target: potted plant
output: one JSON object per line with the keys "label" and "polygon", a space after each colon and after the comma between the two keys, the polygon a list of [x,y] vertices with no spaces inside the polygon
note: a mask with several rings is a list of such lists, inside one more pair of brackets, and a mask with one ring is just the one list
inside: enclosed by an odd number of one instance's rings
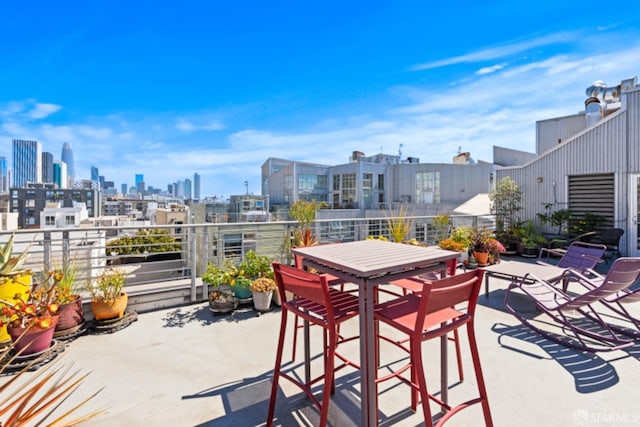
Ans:
{"label": "potted plant", "polygon": [[216,266],[209,264],[203,276],[203,282],[214,286],[229,285],[234,296],[238,298],[241,303],[250,301],[252,297],[250,286],[253,280],[260,277],[266,277],[273,278],[273,272],[271,268],[271,261],[269,257],[259,255],[254,251],[248,251],[243,259],[236,265],[230,260],[225,260],[222,266]]}
{"label": "potted plant", "polygon": [[75,332],[81,328],[85,321],[81,295],[76,283],[77,274],[77,270],[73,262],[66,266],[55,269],[51,274],[55,276],[57,287],[57,301],[59,305],[59,309],[58,313],[59,317],[54,336],[64,336]]}
{"label": "potted plant", "polygon": [[489,259],[489,253],[491,249],[491,244],[490,239],[494,239],[493,233],[484,226],[481,228],[472,228],[470,236],[470,248],[478,265],[483,266],[488,265]]}
{"label": "potted plant", "polygon": [[[19,301],[14,297],[17,296],[24,300],[32,282],[32,272],[22,267],[28,256],[30,245],[19,255],[13,255],[14,234],[12,234],[4,246],[0,246],[0,300],[12,303]],[[0,327],[0,343],[6,342],[11,339],[8,333],[6,323]]]}
{"label": "potted plant", "polygon": [[87,282],[86,289],[91,296],[91,309],[95,320],[99,321],[106,320],[117,319],[123,317],[128,303],[128,295],[123,290],[125,283],[125,275],[124,271],[116,268],[106,268],[96,278]]}
{"label": "potted plant", "polygon": [[225,285],[229,285],[228,280],[229,280],[224,268],[209,263],[202,277],[203,282],[215,288],[216,289],[209,293],[208,301],[210,310],[215,313],[228,313],[236,309],[238,305],[238,300],[231,291],[220,290],[220,286]]}
{"label": "potted plant", "polygon": [[278,289],[275,280],[267,277],[259,277],[251,282],[250,287],[253,294],[253,301],[255,309],[259,311],[269,311],[270,309],[273,292]]}
{"label": "potted plant", "polygon": [[45,351],[51,346],[54,332],[58,319],[57,313],[59,307],[56,301],[57,295],[56,276],[51,273],[45,280],[33,283],[25,298],[16,294],[13,301],[0,301],[0,324],[6,324],[8,333],[16,351],[23,355],[38,353]]}
{"label": "potted plant", "polygon": [[487,244],[489,251],[489,264],[495,264],[500,262],[500,254],[505,252],[505,246],[498,240],[494,238],[489,238]]}

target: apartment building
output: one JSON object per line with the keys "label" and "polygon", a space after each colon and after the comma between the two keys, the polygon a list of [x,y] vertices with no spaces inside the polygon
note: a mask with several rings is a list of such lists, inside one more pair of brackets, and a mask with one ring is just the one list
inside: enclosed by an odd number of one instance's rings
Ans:
{"label": "apartment building", "polygon": [[622,253],[628,256],[640,256],[639,210],[640,196],[640,89],[635,76],[611,87],[599,80],[587,88],[584,110],[569,116],[541,120],[536,123],[536,153],[525,153],[494,146],[494,163],[500,166],[496,172],[497,180],[509,176],[520,185],[523,193],[522,218],[535,218],[537,213],[543,213],[545,205],[550,205],[552,210],[570,209],[574,217],[579,218],[587,212],[605,217],[604,227],[622,228],[625,232],[620,242]]}
{"label": "apartment building", "polygon": [[348,163],[337,165],[329,165],[274,158],[269,158],[262,166],[263,195],[268,196],[270,205],[275,209],[288,206],[297,200],[313,200],[325,202],[334,210],[357,210],[360,217],[369,216],[399,204],[411,206],[412,213],[422,215],[450,212],[459,205],[479,194],[490,192],[494,184],[494,167],[492,163],[473,160],[469,153],[458,153],[451,163],[420,163],[419,159],[410,157],[403,161],[399,156],[384,154],[369,156],[354,150]]}

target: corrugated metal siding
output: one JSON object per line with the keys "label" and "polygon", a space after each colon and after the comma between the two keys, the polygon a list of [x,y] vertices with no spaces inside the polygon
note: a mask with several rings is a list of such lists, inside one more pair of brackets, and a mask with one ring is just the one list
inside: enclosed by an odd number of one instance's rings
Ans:
{"label": "corrugated metal siding", "polygon": [[632,92],[629,92],[626,97],[628,114],[627,115],[627,133],[629,153],[628,159],[629,163],[629,170],[636,172],[640,171],[640,87]]}
{"label": "corrugated metal siding", "polygon": [[[626,169],[627,161],[626,138],[626,111],[620,111],[601,121],[598,125],[580,133],[542,155],[536,160],[522,167],[500,168],[497,172],[498,180],[510,175],[521,187],[523,192],[523,203],[522,218],[527,219],[535,218],[537,213],[543,213],[545,204],[552,203],[554,210],[568,207],[568,177],[576,175],[619,173]],[[626,181],[617,179],[616,200],[625,200]],[[616,222],[626,217],[626,206],[616,209]],[[640,110],[636,109],[635,114]]]}
{"label": "corrugated metal siding", "polygon": [[614,174],[599,174],[595,175],[580,175],[568,177],[568,207],[572,212],[572,220],[584,219],[586,213],[602,216],[606,218],[605,222],[600,225],[604,228],[609,228],[614,226],[615,201],[615,181]]}
{"label": "corrugated metal siding", "polygon": [[578,114],[576,115],[540,121],[536,122],[536,152],[540,154],[552,149],[582,131],[586,128],[586,118],[584,114]]}

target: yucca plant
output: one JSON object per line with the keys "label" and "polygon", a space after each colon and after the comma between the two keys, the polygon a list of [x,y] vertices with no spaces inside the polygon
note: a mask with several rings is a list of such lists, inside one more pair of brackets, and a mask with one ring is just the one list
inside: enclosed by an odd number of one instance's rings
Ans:
{"label": "yucca plant", "polygon": [[[104,413],[105,409],[96,410],[75,418],[69,418],[99,393],[101,389],[81,401],[73,407],[66,409],[62,406],[66,399],[77,391],[80,386],[89,374],[80,375],[80,371],[70,372],[71,366],[61,365],[57,360],[34,373],[27,373],[37,364],[43,362],[43,358],[48,356],[44,355],[39,358],[34,359],[12,377],[7,377],[7,381],[0,384],[0,426],[9,427],[17,427],[37,425],[60,426],[75,426],[94,418]],[[11,351],[14,346],[10,345],[0,350],[0,360],[7,360],[6,364],[0,366],[0,375],[4,372],[9,365],[15,361],[19,354]]]}
{"label": "yucca plant", "polygon": [[412,222],[410,218],[408,218],[408,211],[406,207],[401,207],[396,215],[391,214],[387,215],[387,226],[390,236],[391,240],[394,242],[401,243],[405,241],[410,233],[412,226]]}
{"label": "yucca plant", "polygon": [[31,244],[19,255],[13,256],[14,235],[12,234],[7,242],[4,246],[0,246],[0,281],[4,278],[11,277],[23,273],[25,270],[21,268],[28,256]]}

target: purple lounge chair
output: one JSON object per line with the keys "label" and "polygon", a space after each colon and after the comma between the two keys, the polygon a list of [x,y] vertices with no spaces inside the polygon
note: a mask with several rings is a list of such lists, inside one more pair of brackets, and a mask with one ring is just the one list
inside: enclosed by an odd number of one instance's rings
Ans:
{"label": "purple lounge chair", "polygon": [[[619,329],[606,323],[598,312],[591,306],[595,303],[606,302],[607,298],[613,298],[626,290],[637,281],[640,269],[640,258],[619,258],[612,266],[607,275],[599,281],[593,281],[578,271],[568,268],[566,274],[571,282],[582,285],[584,292],[577,294],[569,294],[550,283],[530,276],[510,284],[505,294],[505,308],[524,324],[548,339],[573,348],[589,351],[612,351],[633,345],[634,341],[619,336]],[[541,311],[564,331],[572,333],[573,337],[564,336],[539,327],[511,306],[509,299],[513,289],[518,289],[534,301]]]}
{"label": "purple lounge chair", "polygon": [[[602,299],[601,303],[634,327],[631,329],[618,325],[611,324],[612,328],[623,334],[636,338],[640,338],[640,319],[631,314],[623,305],[640,301],[640,286],[625,288],[614,294],[608,296]],[[640,275],[640,258],[618,258],[614,263],[610,270],[616,269],[618,275],[624,271],[625,275],[629,275],[627,279],[633,284],[639,285]],[[583,283],[595,289],[599,285],[607,278],[592,270],[585,271],[587,277],[582,277]]]}
{"label": "purple lounge chair", "polygon": [[[560,256],[561,257],[555,265],[561,268],[572,268],[581,271],[595,268],[596,265],[601,262],[607,248],[604,244],[598,244],[576,241],[571,243],[566,250],[560,251],[555,249],[543,248],[540,250],[537,262],[541,264],[550,264],[550,255]],[[546,257],[546,262],[542,259]]]}

